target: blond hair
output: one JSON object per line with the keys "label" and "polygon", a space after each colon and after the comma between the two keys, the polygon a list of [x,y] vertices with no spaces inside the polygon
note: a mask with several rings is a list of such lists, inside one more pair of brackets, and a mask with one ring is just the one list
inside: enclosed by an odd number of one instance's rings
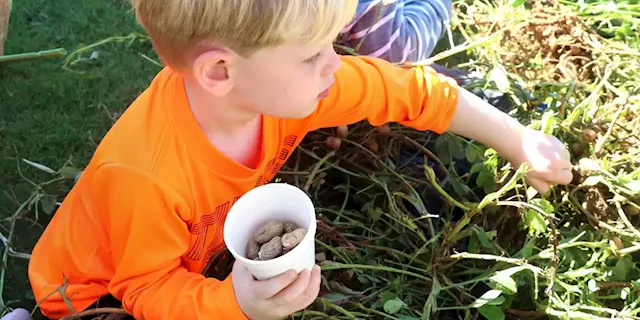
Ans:
{"label": "blond hair", "polygon": [[194,49],[202,42],[209,41],[226,46],[239,55],[248,56],[258,50],[291,42],[314,43],[331,41],[353,18],[358,0],[131,0],[138,19],[149,35],[158,54],[165,63],[178,67],[189,67],[189,58]]}

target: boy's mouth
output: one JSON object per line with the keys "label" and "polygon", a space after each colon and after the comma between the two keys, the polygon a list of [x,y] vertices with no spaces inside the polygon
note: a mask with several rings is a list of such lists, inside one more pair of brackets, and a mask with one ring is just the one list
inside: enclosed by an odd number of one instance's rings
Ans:
{"label": "boy's mouth", "polygon": [[327,88],[327,89],[322,92],[318,95],[318,99],[323,99],[329,96],[330,90],[334,83],[333,79]]}
{"label": "boy's mouth", "polygon": [[328,96],[330,92],[330,87],[325,90],[326,91],[321,92],[318,96],[319,99],[323,99],[327,97],[328,97]]}

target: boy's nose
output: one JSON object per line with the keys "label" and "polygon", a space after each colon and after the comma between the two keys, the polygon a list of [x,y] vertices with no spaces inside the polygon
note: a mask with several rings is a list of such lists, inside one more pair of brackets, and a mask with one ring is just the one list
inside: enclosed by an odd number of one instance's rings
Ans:
{"label": "boy's nose", "polygon": [[341,63],[340,57],[339,56],[336,52],[332,50],[331,55],[326,66],[323,69],[323,71],[321,75],[323,77],[327,77],[332,75],[338,71],[340,67]]}

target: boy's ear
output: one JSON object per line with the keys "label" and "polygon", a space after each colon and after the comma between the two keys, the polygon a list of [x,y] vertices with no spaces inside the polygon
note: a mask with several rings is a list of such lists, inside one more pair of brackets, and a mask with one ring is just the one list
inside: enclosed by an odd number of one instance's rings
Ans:
{"label": "boy's ear", "polygon": [[192,76],[195,78],[202,88],[217,96],[225,96],[231,91],[233,84],[229,74],[229,69],[233,61],[233,56],[230,52],[223,50],[214,49],[201,53],[195,60],[192,66]]}

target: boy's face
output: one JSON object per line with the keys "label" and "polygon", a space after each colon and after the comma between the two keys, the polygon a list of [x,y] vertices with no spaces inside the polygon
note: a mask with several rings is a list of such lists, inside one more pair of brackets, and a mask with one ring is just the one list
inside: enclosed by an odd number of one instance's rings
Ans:
{"label": "boy's face", "polygon": [[228,68],[228,75],[232,85],[229,95],[248,111],[280,118],[303,118],[311,114],[315,109],[319,101],[326,96],[334,81],[334,73],[340,68],[340,60],[331,43],[321,45],[285,45],[260,51],[248,58],[238,58],[233,65]]}

